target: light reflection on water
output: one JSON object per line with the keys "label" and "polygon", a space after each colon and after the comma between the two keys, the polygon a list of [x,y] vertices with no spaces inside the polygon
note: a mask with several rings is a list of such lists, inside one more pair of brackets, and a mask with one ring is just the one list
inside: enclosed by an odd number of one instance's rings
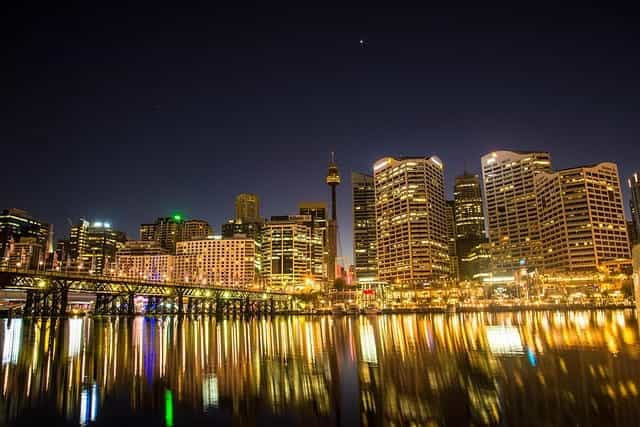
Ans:
{"label": "light reflection on water", "polygon": [[112,317],[59,320],[4,319],[0,328],[2,363],[0,370],[0,424],[30,425],[37,421],[51,425],[156,425],[160,426],[225,425],[375,425],[637,425],[640,418],[640,345],[636,313],[629,311],[431,315],[398,315],[363,317],[297,317],[249,320],[177,318]]}

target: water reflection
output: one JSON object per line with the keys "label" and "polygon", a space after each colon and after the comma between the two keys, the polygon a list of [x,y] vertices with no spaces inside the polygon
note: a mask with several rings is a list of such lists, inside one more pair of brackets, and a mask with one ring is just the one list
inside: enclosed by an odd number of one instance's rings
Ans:
{"label": "water reflection", "polygon": [[637,402],[640,385],[640,347],[636,314],[630,311],[379,316],[375,317],[309,317],[239,320],[156,318],[110,318],[54,320],[3,320],[0,335],[2,349],[0,423],[26,425],[46,419],[47,425],[138,425],[187,426],[217,423],[239,425],[467,425],[471,424],[534,425],[637,425],[640,415]]}

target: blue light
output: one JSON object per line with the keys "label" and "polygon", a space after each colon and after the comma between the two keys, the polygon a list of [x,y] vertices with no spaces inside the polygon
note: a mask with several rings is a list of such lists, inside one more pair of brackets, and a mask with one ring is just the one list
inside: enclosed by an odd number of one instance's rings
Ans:
{"label": "blue light", "polygon": [[532,367],[536,367],[537,361],[536,356],[533,350],[529,348],[528,350],[527,348],[527,353],[528,359]]}

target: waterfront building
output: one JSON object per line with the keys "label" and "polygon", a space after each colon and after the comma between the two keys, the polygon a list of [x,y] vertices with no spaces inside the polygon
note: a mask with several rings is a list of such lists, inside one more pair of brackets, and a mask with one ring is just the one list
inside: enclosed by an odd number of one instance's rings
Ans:
{"label": "waterfront building", "polygon": [[42,245],[33,237],[24,237],[20,239],[20,241],[11,243],[7,252],[6,258],[3,265],[9,268],[26,269],[30,269],[35,270],[43,268],[44,258]]}
{"label": "waterfront building", "polygon": [[458,272],[460,279],[467,280],[471,280],[473,276],[480,273],[471,267],[466,260],[473,259],[470,255],[479,244],[487,242],[485,227],[485,220],[480,177],[466,172],[456,177],[454,187],[454,205],[456,240],[456,254],[458,258]]}
{"label": "waterfront building", "polygon": [[374,175],[376,225],[376,237],[379,280],[406,286],[417,287],[436,282],[444,282],[449,275],[448,241],[443,165],[439,158],[433,157],[393,158],[389,157],[378,160],[373,166]]}
{"label": "waterfront building", "polygon": [[106,222],[98,221],[91,222],[81,219],[77,224],[71,227],[69,242],[69,252],[75,268],[79,271],[86,271],[97,274],[110,273],[115,267],[115,257],[117,250],[123,247],[126,240],[126,236],[123,232],[113,229],[110,223]]}
{"label": "waterfront building", "polygon": [[[23,258],[25,253],[29,253],[36,258],[25,260],[20,264],[24,266],[38,266],[40,262],[45,262],[48,254],[53,252],[53,226],[35,219],[32,215],[25,211],[20,209],[11,208],[0,211],[0,265],[6,266],[10,259]],[[29,239],[25,247],[32,247],[26,252],[20,248],[20,255],[12,252],[23,246],[15,246],[25,239]]]}
{"label": "waterfront building", "polygon": [[632,221],[627,221],[627,233],[629,237],[630,245],[632,248],[635,244],[640,243],[640,236],[637,235],[635,225]]}
{"label": "waterfront building", "polygon": [[544,250],[543,263],[545,270],[554,271],[597,271],[598,267],[609,261],[630,258],[630,247],[627,233],[623,202],[617,166],[613,163],[605,162],[594,165],[578,167],[551,172],[540,173],[535,176],[535,183],[540,223],[541,239]]}
{"label": "waterfront building", "polygon": [[522,268],[534,269],[542,266],[542,250],[534,177],[539,173],[552,171],[550,154],[546,152],[530,152],[496,151],[483,156],[481,160],[486,221],[488,226],[488,236],[491,243],[493,265],[498,271],[513,272]]}
{"label": "waterfront building", "polygon": [[446,205],[447,238],[448,244],[449,268],[450,279],[457,283],[459,278],[458,263],[458,259],[456,249],[456,227],[455,208],[455,204],[453,200],[447,200]]}
{"label": "waterfront building", "polygon": [[299,215],[310,218],[305,224],[311,228],[311,234],[314,236],[318,234],[322,234],[322,245],[315,244],[311,246],[313,252],[311,255],[313,260],[312,267],[312,273],[314,277],[320,278],[321,281],[326,281],[328,276],[328,259],[329,253],[327,209],[326,203],[322,202],[301,202],[298,206]]}
{"label": "waterfront building", "polygon": [[123,278],[136,279],[148,281],[159,281],[164,282],[173,280],[174,272],[175,256],[170,254],[169,250],[162,248],[158,242],[154,241],[127,241],[122,248],[117,251],[116,256],[116,264],[113,274]]}
{"label": "waterfront building", "polygon": [[55,257],[56,263],[52,266],[57,270],[63,270],[67,268],[71,267],[71,262],[70,243],[68,239],[61,239],[56,243],[55,250]]}
{"label": "waterfront building", "polygon": [[352,188],[353,231],[354,266],[357,281],[375,281],[377,277],[376,225],[375,218],[375,192],[373,176],[357,172],[353,172],[351,176]]}
{"label": "waterfront building", "polygon": [[454,204],[456,224],[456,237],[459,239],[465,239],[470,238],[476,240],[481,240],[486,237],[484,212],[480,177],[477,175],[465,173],[456,177],[454,187]]}
{"label": "waterfront building", "polygon": [[460,264],[464,270],[461,273],[461,279],[465,280],[482,281],[483,279],[491,277],[492,273],[491,256],[491,244],[487,242],[481,242],[471,248],[461,259]]}
{"label": "waterfront building", "polygon": [[628,186],[631,194],[630,205],[630,209],[632,218],[632,222],[634,227],[633,240],[634,243],[640,242],[640,172],[635,172],[628,180]]}
{"label": "waterfront building", "polygon": [[180,282],[196,283],[227,287],[251,287],[255,282],[257,265],[256,264],[256,242],[252,239],[243,237],[224,239],[218,235],[208,239],[177,242],[176,249],[174,281]]}
{"label": "waterfront building", "polygon": [[327,263],[327,277],[329,285],[333,286],[336,276],[337,271],[336,266],[338,243],[338,229],[337,216],[336,193],[336,188],[341,182],[341,177],[335,160],[334,153],[332,152],[325,179],[326,184],[330,187],[331,195],[331,216],[328,223],[327,248],[328,246]]}
{"label": "waterfront building", "polygon": [[321,282],[324,278],[318,274],[318,264],[323,265],[323,258],[313,258],[323,251],[317,249],[323,246],[323,235],[321,230],[310,226],[311,217],[307,215],[294,215],[292,216],[275,216],[265,223],[263,233],[263,242],[262,246],[263,252],[263,277],[266,284],[271,287],[281,287],[301,285],[310,281]]}
{"label": "waterfront building", "polygon": [[261,221],[260,212],[260,201],[258,196],[254,194],[243,193],[236,196],[235,205],[235,219],[243,223],[256,223]]}

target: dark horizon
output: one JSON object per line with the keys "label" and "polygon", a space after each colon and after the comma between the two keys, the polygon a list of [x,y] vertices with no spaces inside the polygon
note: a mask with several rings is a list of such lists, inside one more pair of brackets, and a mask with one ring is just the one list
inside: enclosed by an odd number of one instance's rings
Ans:
{"label": "dark horizon", "polygon": [[218,233],[222,223],[233,216],[234,196],[242,191],[260,195],[263,216],[296,213],[299,201],[330,200],[324,180],[330,152],[335,151],[343,182],[338,189],[338,214],[343,254],[352,258],[350,171],[370,172],[374,161],[385,156],[438,156],[444,161],[448,197],[455,177],[466,169],[479,174],[480,156],[498,149],[550,151],[555,169],[608,161],[619,164],[626,209],[629,197],[625,180],[639,167],[640,95],[637,15],[633,10],[584,8],[475,9],[275,8],[236,9],[207,7],[196,9],[134,6],[120,9],[84,5],[66,9],[48,5],[42,9],[15,8],[6,14],[11,22],[5,26],[6,62],[15,65],[3,70],[4,111],[0,137],[5,143],[0,179],[6,184],[0,208],[19,207],[54,225],[57,240],[68,236],[67,217],[106,220],[135,239],[138,225],[179,210],[189,217],[208,220]]}

